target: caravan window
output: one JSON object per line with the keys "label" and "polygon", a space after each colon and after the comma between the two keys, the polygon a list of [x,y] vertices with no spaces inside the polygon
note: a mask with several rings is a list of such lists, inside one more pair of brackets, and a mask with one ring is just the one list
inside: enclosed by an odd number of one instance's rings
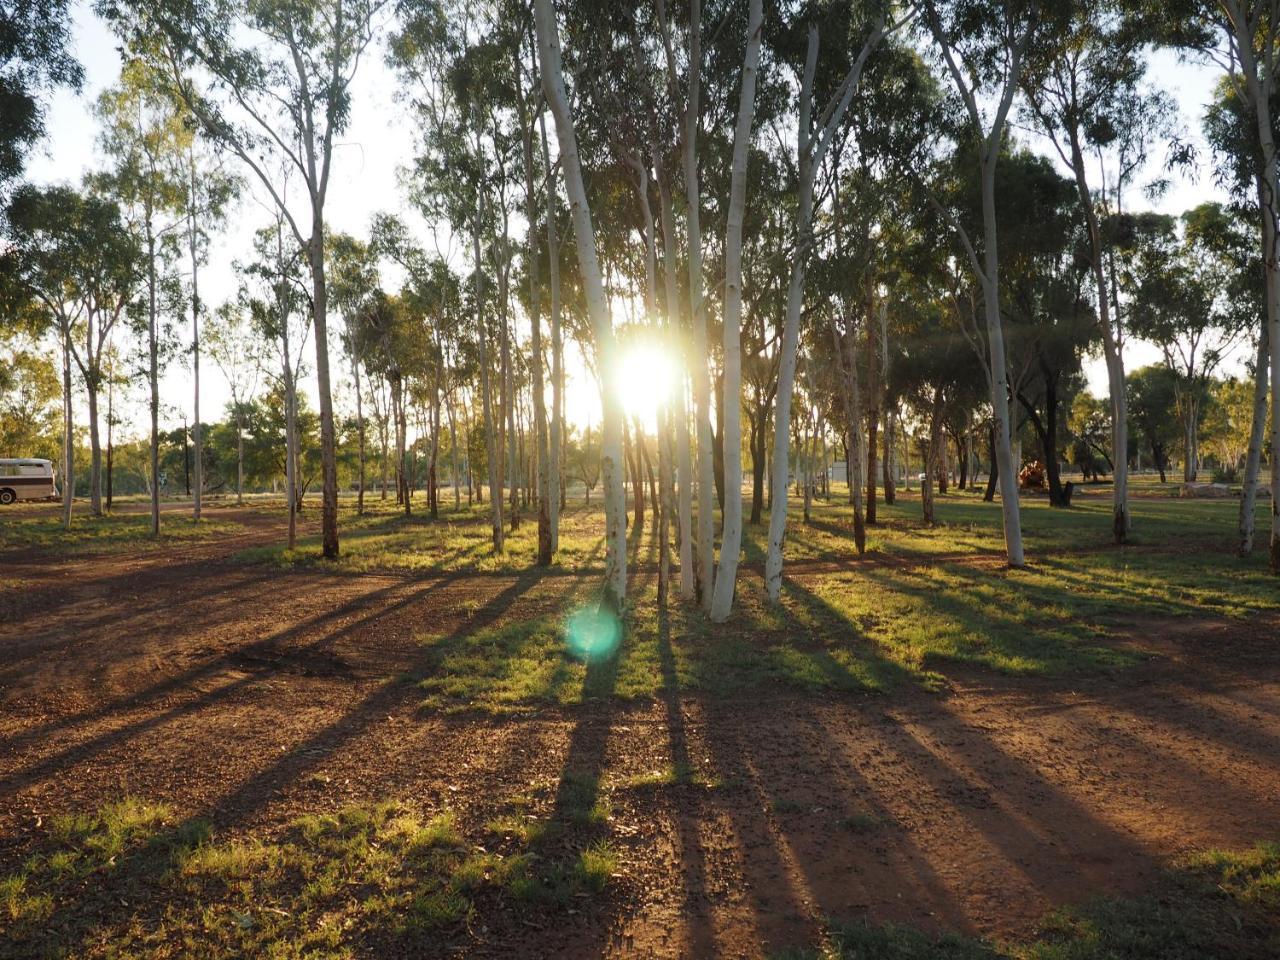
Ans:
{"label": "caravan window", "polygon": [[46,468],[43,464],[33,463],[24,463],[20,465],[18,476],[42,477],[47,476]]}

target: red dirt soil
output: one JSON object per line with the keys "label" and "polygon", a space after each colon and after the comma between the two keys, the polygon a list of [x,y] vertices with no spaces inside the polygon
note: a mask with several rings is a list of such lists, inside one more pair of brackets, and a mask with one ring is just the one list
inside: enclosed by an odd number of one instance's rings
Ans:
{"label": "red dirt soil", "polygon": [[[1028,935],[1048,909],[1098,894],[1139,892],[1179,853],[1210,847],[1241,847],[1280,835],[1280,661],[1274,623],[1258,631],[1217,621],[1146,624],[1131,640],[1152,662],[1112,676],[1054,682],[956,673],[942,695],[909,688],[884,697],[787,693],[733,702],[674,693],[642,706],[607,702],[513,718],[438,716],[421,711],[419,691],[400,679],[422,656],[414,636],[524,619],[549,609],[574,579],[527,574],[403,577],[291,572],[231,563],[230,552],[281,536],[276,519],[224,510],[248,530],[221,540],[99,557],[5,557],[6,574],[22,585],[0,599],[0,875],[31,848],[34,825],[52,814],[96,808],[125,793],[170,803],[180,815],[208,816],[224,834],[277,832],[299,813],[392,797],[457,812],[465,825],[481,824],[518,792],[551,798],[566,771],[598,776],[613,803],[608,832],[622,852],[621,877],[601,899],[557,919],[502,910],[424,950],[424,955],[527,956],[761,957],[785,947],[814,944],[827,918],[887,921],[996,937]],[[661,770],[674,761],[721,782],[627,786],[623,780]]]}

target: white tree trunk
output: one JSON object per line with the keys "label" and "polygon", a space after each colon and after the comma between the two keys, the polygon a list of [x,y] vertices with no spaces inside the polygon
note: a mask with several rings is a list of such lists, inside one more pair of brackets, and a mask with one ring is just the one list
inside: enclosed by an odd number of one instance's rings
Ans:
{"label": "white tree trunk", "polygon": [[780,595],[783,563],[782,550],[786,525],[792,397],[808,258],[813,243],[812,230],[814,179],[856,89],[867,58],[886,34],[883,15],[822,114],[824,124],[814,138],[811,131],[812,103],[819,39],[816,24],[810,24],[806,60],[800,94],[797,145],[799,180],[797,189],[796,244],[789,285],[779,360],[779,383],[776,400],[774,449],[772,462],[770,519],[765,569],[765,587],[770,600],[777,601]]}
{"label": "white tree trunk", "polygon": [[720,560],[715,579],[710,615],[713,622],[724,622],[731,613],[742,537],[741,386],[742,244],[743,221],[745,210],[747,165],[753,125],[756,78],[759,60],[763,14],[761,0],[749,0],[746,53],[744,58],[737,121],[735,131],[725,246],[725,297],[723,330],[724,364],[722,403],[725,492]]}
{"label": "white tree trunk", "polygon": [[678,280],[676,272],[676,248],[674,218],[671,195],[664,171],[659,167],[658,176],[664,257],[664,278],[668,328],[673,342],[680,344],[680,373],[673,398],[672,425],[675,437],[678,484],[678,510],[680,593],[684,600],[693,599],[696,593],[692,538],[692,489],[693,485],[692,454],[685,397],[689,366],[689,357],[678,321]]}
{"label": "white tree trunk", "polygon": [[991,371],[991,401],[996,432],[996,453],[1000,477],[1009,479],[1007,486],[1002,486],[1001,501],[1007,558],[1010,566],[1021,567],[1025,563],[1020,522],[1020,505],[1018,496],[1017,469],[1012,453],[1007,365],[999,298],[998,234],[995,207],[995,173],[999,139],[994,137],[988,140],[982,171],[982,204],[983,208],[985,269],[982,277]]}
{"label": "white tree trunk", "polygon": [[[611,371],[614,361],[614,331],[602,280],[595,242],[594,229],[578,154],[576,137],[563,79],[558,32],[551,0],[535,0],[535,21],[543,91],[555,120],[561,163],[574,229],[579,262],[602,371]],[[602,390],[602,470],[606,511],[606,594],[619,609],[626,596],[626,542],[622,452],[622,411],[617,391],[608,388],[606,372],[606,388]]]}

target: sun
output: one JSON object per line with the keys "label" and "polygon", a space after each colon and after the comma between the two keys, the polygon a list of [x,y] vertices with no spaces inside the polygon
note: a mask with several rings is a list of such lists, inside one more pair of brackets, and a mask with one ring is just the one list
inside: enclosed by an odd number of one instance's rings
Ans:
{"label": "sun", "polygon": [[656,432],[658,411],[672,399],[678,379],[677,356],[673,350],[660,344],[646,340],[625,344],[616,363],[612,386],[621,402],[624,412],[628,418],[639,419],[647,432]]}

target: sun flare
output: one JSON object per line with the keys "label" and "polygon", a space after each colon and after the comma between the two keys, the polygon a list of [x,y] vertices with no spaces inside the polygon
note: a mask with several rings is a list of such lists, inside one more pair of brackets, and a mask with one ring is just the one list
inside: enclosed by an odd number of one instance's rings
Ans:
{"label": "sun flare", "polygon": [[675,352],[658,343],[643,341],[627,344],[621,351],[614,373],[612,387],[616,390],[626,416],[639,419],[647,432],[656,432],[658,411],[673,397],[678,380],[677,359]]}

